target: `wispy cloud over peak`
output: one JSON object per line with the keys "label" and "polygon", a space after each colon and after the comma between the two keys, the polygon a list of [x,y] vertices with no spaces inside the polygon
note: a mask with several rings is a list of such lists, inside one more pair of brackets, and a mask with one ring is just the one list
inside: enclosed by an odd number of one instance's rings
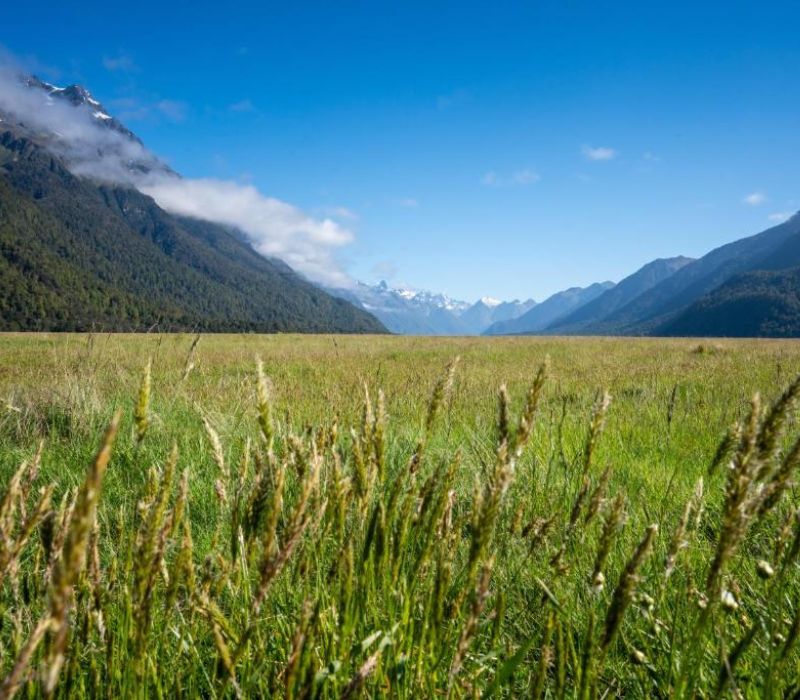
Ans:
{"label": "wispy cloud over peak", "polygon": [[523,186],[534,184],[541,180],[541,176],[535,171],[529,168],[524,168],[507,175],[502,175],[493,170],[487,171],[481,179],[482,184],[489,187],[500,187]]}
{"label": "wispy cloud over peak", "polygon": [[596,146],[584,145],[581,149],[583,156],[590,161],[610,161],[617,157],[618,153],[614,148],[603,146]]}
{"label": "wispy cloud over peak", "polygon": [[777,212],[769,215],[768,218],[769,221],[775,223],[782,223],[792,217],[792,212]]}
{"label": "wispy cloud over peak", "polygon": [[754,192],[747,194],[742,200],[743,203],[749,206],[759,206],[763,204],[767,201],[766,195],[762,192],[758,191],[754,191]]}

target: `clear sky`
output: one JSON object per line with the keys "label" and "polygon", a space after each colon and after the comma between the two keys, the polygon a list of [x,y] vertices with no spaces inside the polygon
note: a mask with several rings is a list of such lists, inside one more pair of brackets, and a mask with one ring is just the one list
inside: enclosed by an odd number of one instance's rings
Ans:
{"label": "clear sky", "polygon": [[714,246],[760,230],[800,207],[800,2],[451,2],[186,2],[142,0],[124,4],[40,0],[3,7],[0,44],[53,82],[81,82],[184,176],[243,180],[316,216],[337,217],[356,237],[339,255],[350,274],[369,283],[382,278],[471,300],[483,295],[540,299],[566,286],[620,278],[655,257],[702,254]]}

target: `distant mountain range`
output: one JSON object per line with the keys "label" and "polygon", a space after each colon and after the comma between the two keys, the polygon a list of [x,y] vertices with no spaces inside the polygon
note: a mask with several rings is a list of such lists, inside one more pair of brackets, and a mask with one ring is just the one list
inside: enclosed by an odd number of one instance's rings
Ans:
{"label": "distant mountain range", "polygon": [[693,262],[691,258],[680,256],[672,258],[655,260],[647,264],[598,296],[570,313],[562,316],[547,327],[548,332],[566,334],[582,332],[598,319],[606,318],[675,273],[688,263]]}
{"label": "distant mountain range", "polygon": [[484,334],[491,335],[526,334],[536,333],[545,330],[554,322],[587,304],[615,286],[613,282],[607,281],[600,283],[595,283],[585,288],[575,287],[554,294],[535,306],[519,317],[514,319],[501,320],[488,327]]}
{"label": "distant mountain range", "polygon": [[376,287],[361,286],[348,297],[380,318],[392,332],[426,334],[569,335],[733,336],[800,337],[800,212],[784,222],[752,236],[718,247],[697,260],[682,256],[653,260],[616,284],[609,281],[563,290],[538,303],[533,301],[504,303],[496,300],[481,300],[472,305],[453,301],[441,295],[390,289],[384,282]]}
{"label": "distant mountain range", "polygon": [[488,335],[513,334],[533,334],[737,336],[763,336],[796,337],[800,332],[800,212],[783,223],[752,236],[718,247],[696,261],[682,256],[652,261],[618,283],[602,283],[583,288],[572,288],[555,294],[516,319],[494,324],[484,332]]}
{"label": "distant mountain range", "polygon": [[63,88],[20,76],[21,91],[0,110],[0,330],[145,330],[152,327],[169,330],[269,332],[273,331],[379,333],[387,330],[373,315],[319,288],[278,260],[257,253],[240,231],[205,221],[170,214],[124,180],[144,175],[178,176],[144,148],[141,142],[80,85]]}
{"label": "distant mountain range", "polygon": [[535,305],[534,300],[503,302],[487,297],[472,303],[452,299],[445,295],[401,287],[393,288],[383,281],[376,285],[357,284],[354,288],[329,290],[334,294],[349,301],[375,316],[393,333],[421,335],[479,335],[497,321],[515,318],[523,314]]}

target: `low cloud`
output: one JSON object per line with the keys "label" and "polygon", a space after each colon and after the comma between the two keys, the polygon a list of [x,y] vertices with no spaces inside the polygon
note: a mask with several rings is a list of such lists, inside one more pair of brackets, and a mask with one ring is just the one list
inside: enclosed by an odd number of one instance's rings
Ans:
{"label": "low cloud", "polygon": [[72,171],[82,175],[89,175],[105,180],[132,184],[137,174],[131,167],[135,163],[140,169],[160,166],[159,160],[138,142],[102,125],[93,115],[93,110],[78,108],[66,101],[49,95],[42,90],[29,88],[21,82],[19,69],[14,64],[2,64],[0,68],[0,110],[10,115],[29,130],[46,140],[49,148],[67,161]]}
{"label": "low cloud", "polygon": [[[92,109],[77,107],[42,90],[29,88],[21,82],[21,70],[11,60],[0,63],[0,110],[4,113],[3,118],[21,124],[47,142],[48,149],[63,157],[72,173],[134,187],[151,196],[165,210],[238,228],[247,236],[255,249],[267,256],[277,257],[312,280],[332,286],[347,286],[353,283],[334,258],[336,251],[354,241],[353,233],[331,218],[312,217],[293,205],[263,194],[251,184],[212,179],[183,179],[176,175],[139,142],[111,128],[94,116]],[[186,117],[186,104],[162,100],[153,107],[167,118],[178,120]],[[125,105],[131,110],[141,108],[137,102]]]}
{"label": "low cloud", "polygon": [[743,203],[749,206],[758,206],[766,202],[767,198],[765,194],[761,192],[756,191],[749,194],[745,196],[742,200]]}
{"label": "low cloud", "polygon": [[618,155],[616,150],[612,148],[603,146],[595,147],[587,145],[584,145],[581,150],[582,153],[587,160],[594,161],[608,161],[614,159]]}
{"label": "low cloud", "polygon": [[417,199],[409,197],[399,199],[398,205],[404,208],[416,208],[420,205]]}
{"label": "low cloud", "polygon": [[494,171],[489,171],[482,176],[481,183],[489,187],[501,187],[524,186],[534,184],[540,181],[541,177],[538,173],[531,169],[525,168],[512,173],[508,175],[501,175]]}
{"label": "low cloud", "polygon": [[349,278],[338,268],[333,256],[333,251],[352,242],[354,238],[352,233],[331,219],[314,219],[294,206],[262,194],[253,186],[213,179],[198,179],[188,180],[175,177],[155,177],[138,185],[141,191],[153,197],[162,208],[180,215],[212,221],[235,227],[246,233],[254,248],[264,255],[279,258],[310,278],[328,285],[339,286],[348,284]]}
{"label": "low cloud", "polygon": [[767,217],[770,222],[778,223],[782,223],[792,217],[792,212],[777,212],[771,214]]}

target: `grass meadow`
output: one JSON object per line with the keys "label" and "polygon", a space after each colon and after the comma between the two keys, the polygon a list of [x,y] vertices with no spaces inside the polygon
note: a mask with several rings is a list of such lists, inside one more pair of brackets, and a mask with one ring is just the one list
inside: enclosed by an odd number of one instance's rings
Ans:
{"label": "grass meadow", "polygon": [[401,697],[796,697],[800,692],[800,502],[795,484],[800,467],[799,384],[800,346],[797,342],[630,339],[334,337],[330,336],[6,335],[0,343],[0,697]]}

